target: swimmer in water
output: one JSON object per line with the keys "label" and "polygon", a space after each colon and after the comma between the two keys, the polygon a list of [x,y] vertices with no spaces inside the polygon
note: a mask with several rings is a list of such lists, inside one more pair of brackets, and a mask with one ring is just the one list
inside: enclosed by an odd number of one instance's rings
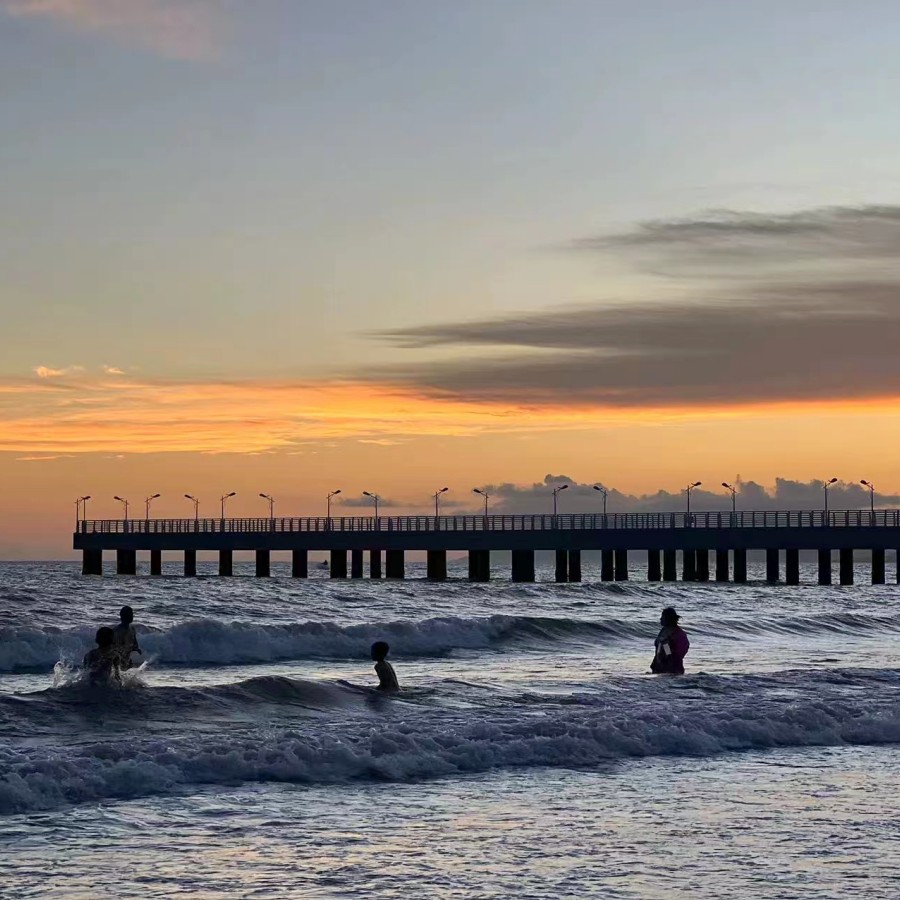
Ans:
{"label": "swimmer in water", "polygon": [[689,650],[690,642],[687,635],[679,625],[680,617],[674,608],[668,607],[662,611],[660,622],[661,628],[655,641],[655,653],[651,666],[651,671],[655,674],[684,674],[684,666],[683,661]]}
{"label": "swimmer in water", "polygon": [[106,627],[101,627],[96,634],[97,647],[89,651],[84,657],[83,665],[91,685],[96,685],[114,683],[120,683],[120,657],[114,643],[114,634],[113,629]]}
{"label": "swimmer in water", "polygon": [[376,641],[371,648],[371,656],[375,664],[375,671],[379,678],[378,690],[386,692],[394,692],[399,691],[399,684],[393,667],[386,659],[390,649],[388,644],[383,641]]}
{"label": "swimmer in water", "polygon": [[126,670],[132,667],[131,654],[135,652],[142,655],[142,651],[139,647],[133,623],[134,611],[130,606],[124,606],[120,611],[120,623],[113,629],[115,649],[119,656],[119,662],[121,670]]}

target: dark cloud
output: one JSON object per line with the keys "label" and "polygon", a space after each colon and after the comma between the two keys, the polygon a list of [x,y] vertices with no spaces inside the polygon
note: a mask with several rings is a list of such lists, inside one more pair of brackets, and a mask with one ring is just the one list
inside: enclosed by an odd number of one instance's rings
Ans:
{"label": "dark cloud", "polygon": [[[543,481],[527,486],[520,486],[507,483],[483,486],[491,496],[490,511],[497,514],[532,514],[552,512],[552,489],[567,483],[570,487],[559,494],[559,513],[602,513],[603,504],[601,494],[593,489],[593,483],[580,483],[563,475],[548,474]],[[751,481],[738,483],[737,508],[747,510],[813,510],[823,508],[823,482],[817,481],[801,482],[777,477],[772,490]],[[661,491],[640,495],[624,493],[605,485],[608,492],[607,512],[671,512],[685,509],[685,491]],[[837,482],[829,488],[829,508],[834,509],[869,509],[870,498],[868,489],[856,483]],[[731,497],[717,482],[693,490],[691,508],[698,511],[731,511]],[[900,502],[900,495],[876,495],[876,504],[895,508]],[[483,508],[475,502],[469,510],[474,514],[481,512]]]}
{"label": "dark cloud", "polygon": [[889,260],[900,257],[900,206],[871,205],[856,207],[828,207],[775,215],[728,210],[713,211],[693,217],[645,222],[628,232],[580,239],[572,243],[575,248],[594,251],[638,254],[638,259],[655,271],[691,273],[707,277],[721,268],[734,274],[754,275],[747,267],[792,265],[818,260],[828,261]]}
{"label": "dark cloud", "polygon": [[[374,512],[374,503],[371,498],[364,496],[355,497],[351,495],[342,495],[333,499],[333,510],[340,506],[354,508],[366,508]],[[378,505],[379,510],[404,506],[404,504],[389,498],[379,497]]]}
{"label": "dark cloud", "polygon": [[[724,279],[714,288],[707,282],[676,300],[647,299],[631,304],[609,302],[581,308],[559,307],[540,314],[512,315],[466,323],[444,323],[381,333],[380,337],[403,349],[450,348],[469,351],[463,356],[384,368],[370,375],[436,393],[497,402],[583,404],[626,408],[780,401],[836,400],[900,394],[900,269],[884,263],[900,251],[900,206],[817,210],[781,216],[730,213],[724,217],[649,223],[631,233],[598,240],[594,245],[606,251],[631,244],[663,257],[680,253],[702,268],[725,256],[733,262],[743,253],[747,277]],[[790,271],[773,269],[764,262],[775,255],[794,263]],[[807,265],[813,250],[820,258]]]}

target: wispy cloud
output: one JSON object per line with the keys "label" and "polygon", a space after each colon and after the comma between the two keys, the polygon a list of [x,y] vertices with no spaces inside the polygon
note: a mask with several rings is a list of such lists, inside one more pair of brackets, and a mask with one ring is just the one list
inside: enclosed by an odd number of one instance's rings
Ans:
{"label": "wispy cloud", "polygon": [[125,371],[117,367],[107,365],[103,365],[102,368],[104,374],[109,375],[123,376],[126,374]]}
{"label": "wispy cloud", "polygon": [[42,365],[37,365],[33,370],[36,375],[42,379],[61,378],[82,373],[85,368],[76,365],[60,368],[55,368]]}
{"label": "wispy cloud", "polygon": [[191,60],[208,60],[218,56],[227,36],[222,0],[0,0],[0,9],[11,16],[45,19],[82,32],[105,36],[137,45],[172,58]]}
{"label": "wispy cloud", "polygon": [[63,455],[38,455],[17,457],[14,461],[27,462],[37,462],[50,461],[68,458],[72,458],[72,454],[67,454]]}
{"label": "wispy cloud", "polygon": [[559,305],[537,314],[505,316],[467,323],[449,322],[382,333],[380,337],[405,350],[446,347],[460,351],[457,357],[404,363],[372,372],[370,377],[441,396],[499,403],[532,403],[628,409],[781,403],[844,402],[900,396],[900,277],[896,274],[900,246],[900,206],[808,210],[778,217],[734,212],[640,225],[631,232],[581,241],[578,245],[606,254],[636,252],[649,269],[666,275],[676,268],[685,276],[683,293],[676,297],[646,288],[643,299],[625,304],[611,299],[575,308]]}

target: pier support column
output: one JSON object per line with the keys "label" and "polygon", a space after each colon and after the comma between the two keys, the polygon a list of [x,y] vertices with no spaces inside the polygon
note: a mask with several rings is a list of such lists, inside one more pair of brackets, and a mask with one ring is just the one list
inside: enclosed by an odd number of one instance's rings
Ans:
{"label": "pier support column", "polygon": [[330,550],[330,577],[336,579],[345,579],[347,576],[347,550]]}
{"label": "pier support column", "polygon": [[161,576],[162,572],[162,550],[150,550],[150,576]]}
{"label": "pier support column", "polygon": [[511,555],[512,581],[518,583],[535,581],[535,554],[533,550],[513,550]]}
{"label": "pier support column", "polygon": [[102,575],[102,550],[86,549],[83,552],[82,575]]}
{"label": "pier support column", "polygon": [[669,549],[663,551],[663,580],[667,582],[672,582],[677,580],[677,551]]}
{"label": "pier support column", "polygon": [[581,550],[568,550],[568,581],[573,583],[582,581]]}
{"label": "pier support column", "polygon": [[[614,551],[605,549],[601,551],[601,581],[610,581],[614,580]],[[898,566],[898,583],[900,583],[900,566]]]}
{"label": "pier support column", "polygon": [[387,579],[403,580],[405,577],[405,558],[403,550],[387,550],[385,553],[385,570]]}
{"label": "pier support column", "polygon": [[852,585],[854,582],[854,561],[852,549],[842,548],[839,552],[839,580],[841,585]]}
{"label": "pier support column", "polygon": [[779,550],[770,548],[766,550],[766,579],[768,583],[775,584],[779,582],[780,578],[780,569]]}
{"label": "pier support column", "polygon": [[628,550],[617,550],[614,552],[615,574],[615,581],[624,581],[628,580]]}
{"label": "pier support column", "polygon": [[568,581],[568,555],[566,550],[555,550],[555,581],[558,583],[564,583]]}
{"label": "pier support column", "polygon": [[233,576],[233,550],[219,550],[219,576]]}
{"label": "pier support column", "polygon": [[650,582],[659,582],[662,576],[661,569],[661,552],[658,550],[648,550],[648,565],[647,580]]}
{"label": "pier support column", "polygon": [[788,585],[797,585],[800,583],[799,572],[799,549],[787,549],[785,552],[785,580]]}
{"label": "pier support column", "polygon": [[382,552],[379,550],[369,550],[370,578],[378,580],[382,579]]}
{"label": "pier support column", "polygon": [[116,551],[117,557],[117,575],[136,575],[136,551],[128,549],[120,549]]}
{"label": "pier support column", "polygon": [[197,551],[192,549],[184,550],[184,577],[196,577],[197,573]]}
{"label": "pier support column", "polygon": [[364,575],[364,557],[363,550],[359,549],[351,550],[350,575],[352,579],[361,579]]}
{"label": "pier support column", "polygon": [[832,568],[831,549],[825,550],[820,549],[818,552],[818,581],[819,585],[832,585]]}
{"label": "pier support column", "polygon": [[885,549],[873,549],[871,552],[871,582],[873,585],[885,583]]}
{"label": "pier support column", "polygon": [[308,550],[292,550],[292,577],[297,578],[308,578]]}
{"label": "pier support column", "polygon": [[735,549],[733,552],[733,582],[742,584],[747,582],[747,553],[746,549]]}
{"label": "pier support column", "polygon": [[696,554],[694,550],[688,550],[682,550],[682,580],[686,582],[692,582],[696,580]]}
{"label": "pier support column", "polygon": [[[468,554],[468,574],[470,582],[481,582],[488,581],[490,576],[489,561],[489,551],[477,550],[470,550]],[[487,565],[485,562],[485,553],[488,557]]]}
{"label": "pier support column", "polygon": [[695,551],[696,580],[699,582],[708,582],[710,578],[709,559],[709,551],[705,549]]}
{"label": "pier support column", "polygon": [[433,581],[444,581],[447,577],[447,554],[446,550],[427,550],[427,579]]}
{"label": "pier support column", "polygon": [[717,582],[729,582],[729,554],[727,549],[717,549],[715,552],[715,578]]}
{"label": "pier support column", "polygon": [[255,551],[256,567],[256,577],[270,577],[270,550],[266,549],[258,549]]}

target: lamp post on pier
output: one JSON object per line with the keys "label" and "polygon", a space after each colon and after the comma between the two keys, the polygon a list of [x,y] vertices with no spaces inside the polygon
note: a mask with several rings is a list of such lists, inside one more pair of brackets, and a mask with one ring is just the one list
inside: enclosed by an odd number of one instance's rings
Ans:
{"label": "lamp post on pier", "polygon": [[440,513],[440,499],[441,495],[450,489],[447,487],[443,487],[435,492],[433,495],[435,507],[435,518],[438,518]]}
{"label": "lamp post on pier", "polygon": [[326,497],[326,517],[328,521],[328,527],[330,530],[331,512],[331,503],[333,497],[342,493],[341,489],[337,489],[328,493]]}
{"label": "lamp post on pier", "polygon": [[837,477],[833,477],[823,483],[824,499],[824,511],[827,525],[828,507],[828,490],[830,486],[838,481]]}
{"label": "lamp post on pier", "polygon": [[232,497],[236,496],[236,492],[230,492],[225,494],[220,498],[221,508],[221,519],[224,520],[225,516],[225,509],[226,501]]}
{"label": "lamp post on pier", "polygon": [[567,483],[562,485],[558,486],[552,490],[553,502],[553,510],[554,520],[556,519],[558,510],[558,495],[562,490],[568,489],[569,485]]}
{"label": "lamp post on pier", "polygon": [[119,496],[114,496],[114,500],[115,500],[123,504],[124,512],[124,518],[127,522],[128,518],[129,503],[128,500],[123,498]]}
{"label": "lamp post on pier", "polygon": [[870,511],[874,516],[875,508],[874,500],[875,494],[875,489],[874,484],[864,479],[859,482],[868,488],[870,495]]}
{"label": "lamp post on pier", "polygon": [[484,516],[487,517],[488,513],[488,505],[490,496],[485,490],[477,488],[473,488],[473,492],[480,495],[484,498]]}
{"label": "lamp post on pier", "polygon": [[607,508],[608,490],[604,487],[600,485],[597,484],[593,485],[593,490],[598,491],[602,496],[603,511],[604,521],[607,514]]}
{"label": "lamp post on pier", "polygon": [[732,512],[733,521],[736,513],[736,498],[737,488],[725,482],[720,483],[725,489],[729,491],[731,496]]}
{"label": "lamp post on pier", "polygon": [[199,515],[199,500],[195,497],[188,494],[184,494],[184,497],[192,502],[194,505],[195,522],[198,521]]}
{"label": "lamp post on pier", "polygon": [[86,502],[92,497],[89,495],[78,497],[75,502],[76,508],[76,532],[78,529],[78,525],[81,518],[86,518]]}
{"label": "lamp post on pier", "polygon": [[379,509],[380,496],[375,493],[367,491],[362,491],[363,495],[372,499],[374,503],[375,525],[375,530],[378,530],[379,520],[378,508]]}
{"label": "lamp post on pier", "polygon": [[702,482],[698,481],[693,483],[688,484],[685,490],[686,494],[687,508],[686,510],[687,514],[687,526],[690,527],[692,523],[690,507],[692,491],[697,487],[701,486]]}
{"label": "lamp post on pier", "polygon": [[267,494],[263,493],[259,493],[259,497],[264,499],[268,502],[269,506],[269,516],[270,520],[274,520],[274,504],[275,502],[273,497]]}
{"label": "lamp post on pier", "polygon": [[159,498],[162,494],[156,493],[145,498],[145,519],[150,519],[150,510],[151,504],[153,500]]}

